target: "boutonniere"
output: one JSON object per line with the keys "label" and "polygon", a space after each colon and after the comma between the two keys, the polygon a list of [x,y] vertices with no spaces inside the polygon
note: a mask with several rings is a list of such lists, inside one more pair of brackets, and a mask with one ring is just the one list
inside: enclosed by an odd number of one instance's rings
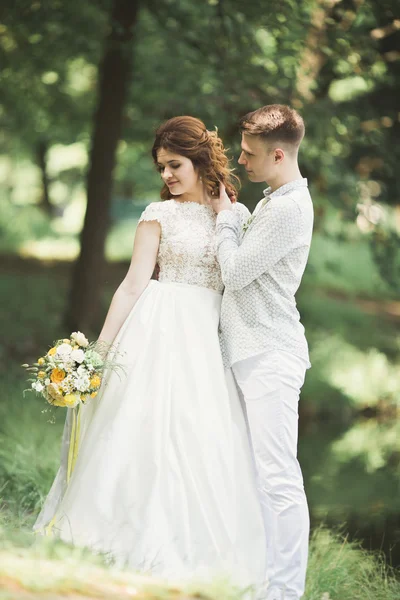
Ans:
{"label": "boutonniere", "polygon": [[243,227],[243,231],[245,234],[247,230],[250,225],[253,221],[255,217],[255,215],[251,215],[248,220],[244,223]]}
{"label": "boutonniere", "polygon": [[247,233],[246,232],[258,213],[266,204],[269,200],[269,197],[266,197],[262,202],[258,211],[250,216],[248,220],[244,223],[243,228],[243,233]]}

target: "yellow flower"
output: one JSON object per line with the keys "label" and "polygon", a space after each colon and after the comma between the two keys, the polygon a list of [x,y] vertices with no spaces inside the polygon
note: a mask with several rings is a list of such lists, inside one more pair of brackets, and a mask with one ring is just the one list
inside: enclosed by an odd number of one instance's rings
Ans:
{"label": "yellow flower", "polygon": [[42,378],[41,379],[45,377],[46,376],[46,372],[44,371],[39,371],[38,374],[38,378]]}
{"label": "yellow flower", "polygon": [[45,360],[42,356],[41,358],[39,358],[37,362],[40,367],[42,365],[45,364]]}
{"label": "yellow flower", "polygon": [[50,383],[46,388],[47,391],[51,397],[55,398],[59,393],[58,386],[55,386],[57,385]]}
{"label": "yellow flower", "polygon": [[90,383],[90,387],[93,388],[99,388],[101,383],[101,378],[97,375],[95,375],[91,378]]}
{"label": "yellow flower", "polygon": [[73,408],[74,407],[79,403],[79,398],[77,395],[73,394],[67,394],[64,398],[64,400],[65,406]]}
{"label": "yellow flower", "polygon": [[52,356],[56,354],[57,350],[57,348],[56,347],[52,347],[48,352],[47,354],[50,356]]}
{"label": "yellow flower", "polygon": [[[48,401],[52,404],[56,401],[60,402],[63,401],[63,397],[62,392],[61,394],[57,385],[53,383],[50,383],[46,388],[46,390],[49,395],[51,399],[51,400]],[[64,406],[64,404],[56,404],[59,406]]]}
{"label": "yellow flower", "polygon": [[63,343],[67,344],[71,344],[70,340],[66,338],[66,339],[61,340],[63,341]]}
{"label": "yellow flower", "polygon": [[91,398],[95,398],[97,396],[98,392],[96,390],[94,393],[93,391],[90,395]]}
{"label": "yellow flower", "polygon": [[61,397],[62,399],[55,399],[50,403],[53,405],[59,407],[64,407],[66,406],[64,400],[61,395]]}
{"label": "yellow flower", "polygon": [[63,370],[56,368],[52,371],[50,378],[53,383],[60,383],[65,377],[65,373]]}
{"label": "yellow flower", "polygon": [[49,394],[53,397],[55,397],[60,394],[60,393],[59,389],[57,385],[53,383],[50,383],[46,388]]}

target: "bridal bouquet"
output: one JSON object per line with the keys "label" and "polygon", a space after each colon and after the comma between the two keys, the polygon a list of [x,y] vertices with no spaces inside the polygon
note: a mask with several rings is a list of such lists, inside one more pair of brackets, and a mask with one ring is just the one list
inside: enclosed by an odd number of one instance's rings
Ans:
{"label": "bridal bouquet", "polygon": [[96,396],[101,385],[103,372],[107,368],[115,369],[119,366],[111,360],[103,359],[104,351],[104,344],[97,342],[90,343],[84,334],[80,332],[73,332],[69,338],[56,341],[47,353],[41,357],[32,365],[25,364],[21,366],[26,368],[32,376],[28,381],[32,384],[28,391],[34,391],[40,394],[51,404],[55,406],[72,408],[85,403]]}

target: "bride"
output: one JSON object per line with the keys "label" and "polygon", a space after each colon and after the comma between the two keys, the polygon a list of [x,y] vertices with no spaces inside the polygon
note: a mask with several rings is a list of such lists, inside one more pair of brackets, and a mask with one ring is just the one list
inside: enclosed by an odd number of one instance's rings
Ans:
{"label": "bride", "polygon": [[[233,198],[235,187],[222,142],[215,132],[208,132],[203,122],[192,117],[176,117],[166,122],[157,130],[152,154],[164,184],[161,194],[163,201],[150,204],[142,214],[137,229],[130,268],[114,296],[99,339],[114,344],[124,357],[125,375],[110,373],[105,379],[98,399],[83,407],[79,454],[70,481],[66,484],[65,456],[68,452],[69,419],[66,423],[62,464],[34,528],[39,531],[46,529],[66,541],[108,554],[119,565],[169,578],[227,575],[239,585],[257,584],[263,580],[265,569],[264,532],[245,422],[231,372],[224,371],[218,339],[218,325],[223,288],[214,239],[216,216],[207,199],[221,181]],[[235,204],[235,209],[247,219],[248,211],[242,204]],[[159,270],[159,281],[150,279],[157,263]]]}

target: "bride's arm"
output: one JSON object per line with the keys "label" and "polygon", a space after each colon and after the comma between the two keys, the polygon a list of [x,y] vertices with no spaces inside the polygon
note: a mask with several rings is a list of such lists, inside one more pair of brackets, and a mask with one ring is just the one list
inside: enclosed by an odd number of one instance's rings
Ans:
{"label": "bride's arm", "polygon": [[126,276],[116,291],[114,295],[101,332],[99,338],[100,341],[104,341],[108,344],[112,343],[131,310],[144,290],[147,286],[150,280],[156,264],[161,234],[161,227],[158,221],[143,221],[138,226],[136,232],[132,257],[130,266]]}

